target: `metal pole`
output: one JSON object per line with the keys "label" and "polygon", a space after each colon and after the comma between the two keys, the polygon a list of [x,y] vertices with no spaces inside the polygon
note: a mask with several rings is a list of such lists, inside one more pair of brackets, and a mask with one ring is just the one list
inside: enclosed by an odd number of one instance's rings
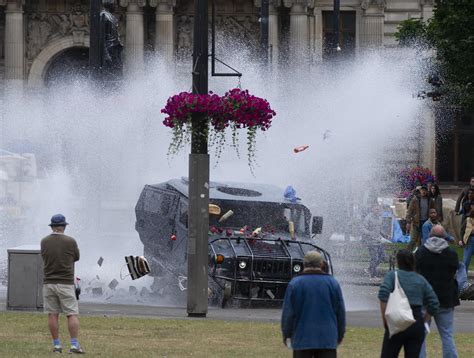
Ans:
{"label": "metal pole", "polygon": [[[187,257],[188,261],[187,290],[187,312],[189,317],[205,317],[208,309],[208,241],[209,219],[208,207],[209,203],[209,166],[208,143],[208,128],[205,115],[201,113],[195,113],[192,118],[191,153],[189,157],[189,187],[188,248]],[[193,70],[192,74],[194,94],[208,94],[208,0],[195,0],[194,13],[193,58]]]}
{"label": "metal pole", "polygon": [[101,63],[101,53],[100,26],[100,22],[101,0],[90,0],[90,40],[89,59],[90,75],[91,79],[95,80],[99,79]]}
{"label": "metal pole", "polygon": [[262,0],[261,5],[260,28],[260,32],[261,38],[260,38],[262,57],[262,61],[265,66],[268,62],[269,53],[268,49],[269,25],[269,0]]}
{"label": "metal pole", "polygon": [[340,37],[339,29],[340,15],[340,0],[334,0],[333,19],[333,26],[334,38],[333,49],[334,53],[336,53],[340,50],[337,49],[340,48],[340,43],[339,45]]}

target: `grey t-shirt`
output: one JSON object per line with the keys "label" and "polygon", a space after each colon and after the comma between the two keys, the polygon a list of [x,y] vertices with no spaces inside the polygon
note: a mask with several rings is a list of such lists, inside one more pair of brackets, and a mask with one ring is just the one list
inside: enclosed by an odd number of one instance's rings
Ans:
{"label": "grey t-shirt", "polygon": [[421,221],[425,221],[428,219],[429,215],[429,199],[425,197],[421,197],[423,198],[420,198],[420,217]]}

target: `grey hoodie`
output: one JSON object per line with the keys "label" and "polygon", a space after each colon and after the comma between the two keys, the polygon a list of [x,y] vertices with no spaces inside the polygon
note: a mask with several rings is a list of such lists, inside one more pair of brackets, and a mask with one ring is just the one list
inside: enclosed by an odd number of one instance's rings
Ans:
{"label": "grey hoodie", "polygon": [[446,239],[437,237],[430,237],[425,243],[424,245],[430,252],[439,254],[440,253],[449,246],[449,245]]}

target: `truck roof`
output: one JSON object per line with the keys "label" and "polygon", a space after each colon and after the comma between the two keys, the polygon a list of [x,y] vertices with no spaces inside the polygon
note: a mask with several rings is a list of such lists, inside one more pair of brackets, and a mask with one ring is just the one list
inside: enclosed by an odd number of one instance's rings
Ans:
{"label": "truck roof", "polygon": [[[209,193],[210,199],[223,200],[232,200],[258,202],[287,203],[291,204],[291,201],[284,198],[284,189],[274,185],[268,184],[241,183],[239,182],[214,182],[210,181]],[[183,195],[188,197],[188,178],[182,178],[180,179],[172,179],[165,183],[154,185],[156,187],[162,187],[163,184],[168,185],[172,187]],[[300,204],[299,200],[297,204]]]}

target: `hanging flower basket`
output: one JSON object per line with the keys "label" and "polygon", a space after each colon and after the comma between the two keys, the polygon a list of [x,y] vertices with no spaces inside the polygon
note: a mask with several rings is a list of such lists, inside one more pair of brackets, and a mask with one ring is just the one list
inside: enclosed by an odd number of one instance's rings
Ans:
{"label": "hanging flower basket", "polygon": [[248,160],[251,170],[255,161],[255,151],[256,137],[258,130],[265,131],[270,128],[272,120],[276,113],[270,106],[267,100],[251,95],[248,90],[243,90],[236,88],[229,91],[222,97],[211,92],[205,95],[198,95],[187,92],[183,92],[168,98],[166,106],[160,111],[168,116],[163,121],[164,125],[172,129],[172,140],[170,144],[168,154],[174,155],[189,141],[191,132],[191,118],[193,113],[202,113],[206,115],[210,138],[210,146],[214,146],[218,159],[225,145],[225,130],[230,127],[232,131],[232,144],[238,154],[238,129],[247,129],[247,138]]}
{"label": "hanging flower basket", "polygon": [[435,182],[436,178],[433,174],[430,169],[418,166],[407,168],[401,170],[398,176],[398,181],[400,188],[400,197],[408,197],[411,193],[416,187],[421,185],[425,185],[430,182]]}

